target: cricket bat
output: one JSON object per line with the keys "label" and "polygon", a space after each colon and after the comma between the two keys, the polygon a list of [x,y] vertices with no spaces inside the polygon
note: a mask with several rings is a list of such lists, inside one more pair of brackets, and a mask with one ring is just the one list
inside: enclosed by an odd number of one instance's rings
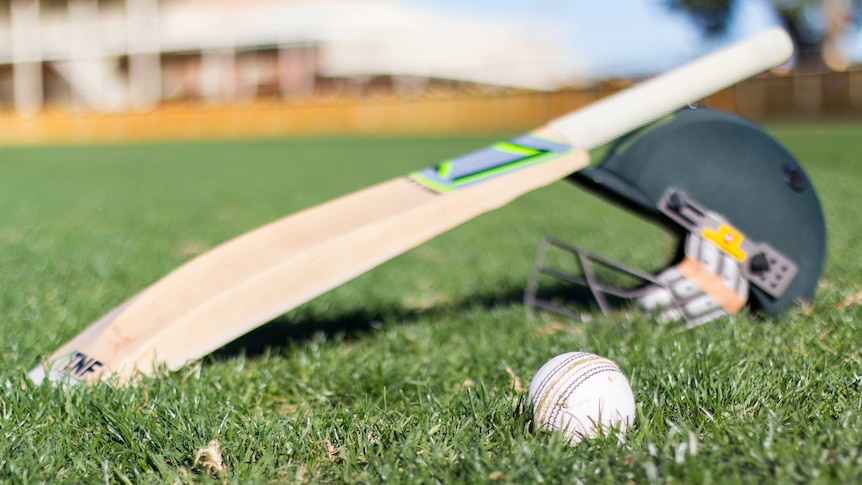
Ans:
{"label": "cricket bat", "polygon": [[450,229],[505,204],[526,193],[566,177],[590,163],[588,151],[675,110],[744,79],[786,62],[794,52],[791,40],[783,30],[772,29],[732,45],[555,120],[534,131],[293,214],[239,236],[187,262],[99,319],[48,357],[28,374],[32,381],[77,382],[107,379],[122,385],[158,369],[175,370],[309,300]]}

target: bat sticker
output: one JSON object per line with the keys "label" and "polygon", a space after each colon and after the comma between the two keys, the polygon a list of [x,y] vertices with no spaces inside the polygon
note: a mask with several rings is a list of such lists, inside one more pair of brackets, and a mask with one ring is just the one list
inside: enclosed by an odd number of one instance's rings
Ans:
{"label": "bat sticker", "polygon": [[502,142],[413,173],[409,177],[415,182],[435,192],[442,193],[452,192],[469,185],[562,156],[570,152],[572,146],[542,139],[534,136],[524,135],[507,142]]}

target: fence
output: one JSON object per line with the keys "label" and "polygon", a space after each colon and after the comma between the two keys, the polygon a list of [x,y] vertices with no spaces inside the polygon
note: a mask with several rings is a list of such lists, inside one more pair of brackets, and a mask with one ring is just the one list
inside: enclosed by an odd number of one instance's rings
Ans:
{"label": "fence", "polygon": [[[149,111],[116,113],[74,112],[48,108],[31,117],[21,117],[11,112],[0,113],[0,144],[98,142],[349,134],[436,134],[482,132],[517,132],[539,126],[552,119],[625,87],[626,83],[617,82],[586,89],[568,89],[551,92],[461,92],[435,93],[409,98],[382,94],[366,98],[351,96],[301,101],[257,100],[241,105],[214,105],[191,101],[165,104]],[[862,119],[862,69],[843,72],[761,76],[720,92],[706,99],[704,104],[738,113],[755,121],[840,119],[847,120]]]}

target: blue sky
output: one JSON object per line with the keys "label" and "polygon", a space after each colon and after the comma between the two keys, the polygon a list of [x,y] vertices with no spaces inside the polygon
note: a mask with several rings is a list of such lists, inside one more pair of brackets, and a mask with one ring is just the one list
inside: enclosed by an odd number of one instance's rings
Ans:
{"label": "blue sky", "polygon": [[660,0],[403,0],[430,8],[458,11],[476,15],[498,17],[521,24],[526,28],[536,22],[553,23],[562,34],[571,63],[575,63],[591,77],[619,74],[648,75],[682,63],[726,43],[781,23],[766,0],[740,0],[727,37],[720,40],[706,40],[687,17],[664,8]]}

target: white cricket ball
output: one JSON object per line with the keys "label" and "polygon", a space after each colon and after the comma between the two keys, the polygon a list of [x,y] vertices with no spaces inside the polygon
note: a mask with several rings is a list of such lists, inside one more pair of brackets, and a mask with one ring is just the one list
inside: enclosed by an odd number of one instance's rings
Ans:
{"label": "white cricket ball", "polygon": [[528,398],[533,412],[534,426],[551,431],[561,431],[572,445],[584,438],[594,437],[600,432],[605,433],[615,429],[621,433],[635,421],[635,401],[629,382],[616,363],[606,358],[586,352],[569,352],[554,357],[541,367],[530,382]]}

